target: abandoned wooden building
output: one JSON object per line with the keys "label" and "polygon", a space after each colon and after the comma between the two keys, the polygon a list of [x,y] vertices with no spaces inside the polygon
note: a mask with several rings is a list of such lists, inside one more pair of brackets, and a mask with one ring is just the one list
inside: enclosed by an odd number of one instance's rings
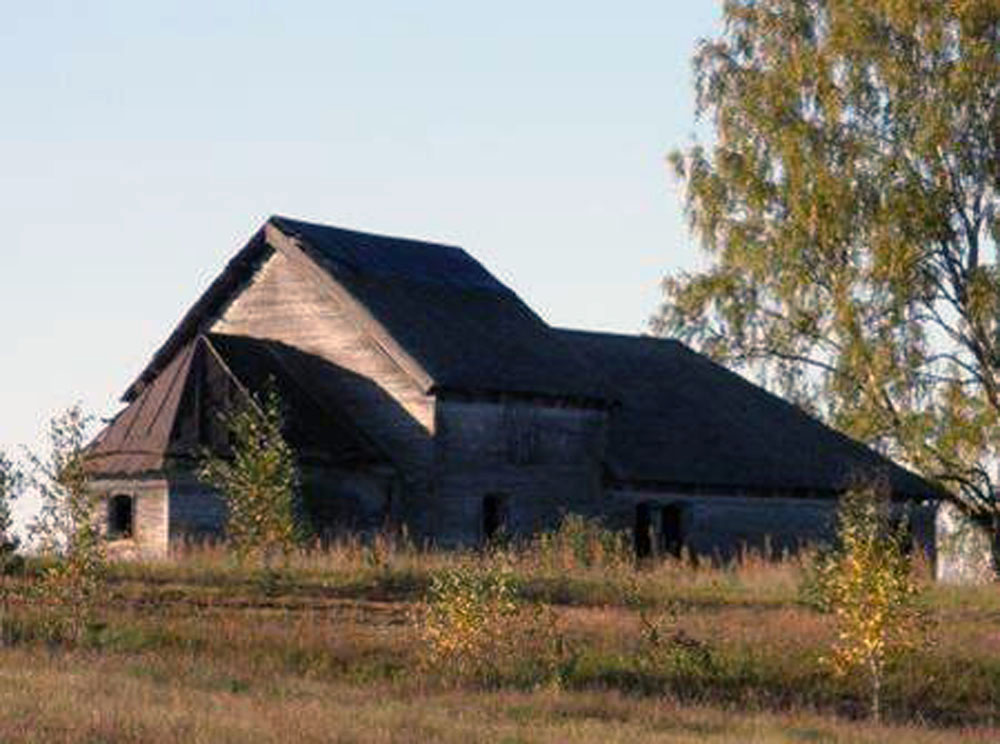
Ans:
{"label": "abandoned wooden building", "polygon": [[638,550],[726,555],[746,544],[779,550],[830,537],[836,496],[858,475],[878,472],[913,509],[917,531],[931,544],[933,489],[921,479],[674,340],[551,328],[509,289],[460,248],[378,236],[274,217],[257,232],[193,306],[123,396],[126,406],[93,443],[88,456],[96,487],[107,497],[107,532],[150,554],[164,554],[177,539],[220,532],[224,523],[224,505],[193,476],[198,451],[226,441],[217,412],[273,377],[286,407],[287,435],[298,454],[311,521],[325,531],[371,531],[387,525],[407,525],[411,534],[444,545],[470,545],[503,531],[515,535],[553,527],[567,511],[602,518],[609,527],[633,529]]}

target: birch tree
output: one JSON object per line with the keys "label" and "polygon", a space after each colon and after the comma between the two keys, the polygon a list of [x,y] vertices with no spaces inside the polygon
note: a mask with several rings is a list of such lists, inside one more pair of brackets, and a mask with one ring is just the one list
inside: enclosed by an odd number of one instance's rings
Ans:
{"label": "birch tree", "polygon": [[223,417],[230,441],[229,452],[222,454],[211,452],[204,453],[199,475],[202,480],[219,491],[227,507],[226,536],[239,558],[255,557],[260,558],[266,571],[270,571],[273,559],[279,555],[287,555],[307,531],[300,495],[299,472],[293,450],[282,434],[283,422],[280,398],[272,385],[259,399],[248,395]]}
{"label": "birch tree", "polygon": [[681,337],[717,359],[752,374],[842,430],[907,463],[946,488],[967,513],[997,529],[1000,519],[992,475],[1000,441],[1000,274],[997,256],[1000,218],[1000,0],[726,0],[722,34],[701,42],[693,59],[698,115],[714,126],[714,141],[671,154],[672,166],[685,183],[689,222],[711,262],[707,270],[666,278],[664,304],[654,320],[656,331]]}

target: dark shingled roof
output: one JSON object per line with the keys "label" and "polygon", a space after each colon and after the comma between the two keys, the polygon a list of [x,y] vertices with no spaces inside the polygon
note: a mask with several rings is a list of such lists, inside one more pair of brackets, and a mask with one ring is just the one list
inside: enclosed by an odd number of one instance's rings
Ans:
{"label": "dark shingled roof", "polygon": [[334,457],[381,458],[376,445],[350,426],[350,412],[338,408],[339,390],[358,386],[359,379],[341,387],[348,372],[316,357],[276,342],[204,334],[215,317],[276,250],[286,255],[356,313],[360,325],[427,391],[531,394],[611,407],[608,466],[616,481],[683,488],[836,492],[858,474],[877,469],[887,474],[896,493],[932,496],[934,489],[921,479],[673,340],[552,329],[507,288],[460,248],[355,232],[273,216],[250,240],[190,310],[124,396],[131,403],[91,445],[92,460],[101,473],[135,473],[162,469],[171,458],[190,454],[176,435],[177,421],[185,415],[186,393],[205,354],[215,354],[243,385],[255,391],[267,375],[274,375],[292,410],[296,439],[320,455],[316,441],[334,441]]}
{"label": "dark shingled roof", "polygon": [[431,378],[435,390],[520,393],[603,401],[611,397],[598,378],[593,376],[571,346],[533,312],[522,300],[461,248],[361,233],[275,217],[270,221],[286,236],[297,239],[307,253],[354,297]]}
{"label": "dark shingled roof", "polygon": [[928,497],[936,493],[930,484],[857,442],[820,423],[795,406],[775,396],[676,341],[657,338],[562,330],[561,335],[578,349],[617,392],[622,405],[612,412],[608,461],[616,480],[665,484],[702,489],[811,490],[825,492],[841,491],[857,476],[875,472],[887,475],[896,494]]}
{"label": "dark shingled roof", "polygon": [[274,216],[269,221],[287,236],[298,238],[324,259],[327,266],[336,276],[348,279],[364,275],[370,279],[393,282],[404,281],[442,286],[462,291],[473,290],[510,294],[511,292],[481,265],[459,247],[401,238],[383,236]]}
{"label": "dark shingled roof", "polygon": [[[461,248],[363,233],[273,216],[237,255],[192,308],[125,394],[125,401],[133,400],[198,332],[204,332],[212,317],[236,294],[273,249],[302,253],[350,294],[400,349],[419,365],[433,391],[518,393],[605,402],[612,397],[569,345],[512,292]],[[286,239],[269,246],[268,227],[279,232]]]}
{"label": "dark shingled roof", "polygon": [[189,344],[178,353],[164,370],[122,411],[103,429],[89,446],[87,452],[88,468],[92,473],[126,475],[165,470],[171,458],[190,454],[172,449],[172,434],[184,392],[190,379],[196,344]]}
{"label": "dark shingled roof", "polygon": [[[355,428],[350,417],[343,413],[337,401],[337,384],[343,372],[324,360],[278,342],[218,334],[200,336],[181,350],[167,368],[99,434],[87,449],[88,470],[98,475],[131,475],[168,470],[175,465],[194,461],[203,445],[197,438],[195,400],[217,397],[220,390],[207,391],[205,384],[219,386],[219,380],[233,379],[243,391],[258,394],[272,381],[283,401],[286,427],[285,434],[302,463],[348,464],[357,462],[390,461],[364,434]],[[212,409],[208,414],[212,417],[221,411]],[[201,388],[197,396],[193,391],[197,385]]]}

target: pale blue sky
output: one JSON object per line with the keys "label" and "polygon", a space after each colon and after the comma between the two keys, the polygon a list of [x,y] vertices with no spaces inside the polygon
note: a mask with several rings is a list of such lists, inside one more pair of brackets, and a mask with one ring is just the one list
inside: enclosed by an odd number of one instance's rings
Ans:
{"label": "pale blue sky", "polygon": [[276,213],[358,229],[461,244],[553,324],[638,333],[657,306],[661,276],[695,264],[697,250],[685,227],[677,188],[664,165],[665,153],[690,141],[694,128],[690,60],[697,38],[718,33],[719,2],[339,2],[33,2],[6,6],[0,33],[0,214],[3,218],[0,280],[0,449],[39,445],[48,417],[77,400],[100,417],[114,414],[121,392],[216,273],[268,215]]}

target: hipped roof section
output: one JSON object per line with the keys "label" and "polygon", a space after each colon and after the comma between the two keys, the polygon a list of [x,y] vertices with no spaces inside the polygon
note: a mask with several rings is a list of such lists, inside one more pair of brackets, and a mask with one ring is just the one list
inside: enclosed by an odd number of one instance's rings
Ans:
{"label": "hipped roof section", "polygon": [[245,285],[274,250],[282,253],[323,286],[334,299],[347,307],[367,333],[426,392],[510,393],[543,396],[607,404],[614,398],[598,376],[594,375],[569,343],[537,316],[522,300],[461,248],[357,232],[272,216],[233,259],[190,310],[122,398],[132,402],[190,340],[205,330],[221,310]]}
{"label": "hipped roof section", "polygon": [[562,330],[562,334],[620,394],[621,405],[611,414],[606,460],[616,481],[690,487],[705,491],[749,488],[768,490],[839,492],[866,476],[887,476],[894,494],[927,497],[939,495],[934,486],[861,444],[814,419],[805,412],[672,339]]}
{"label": "hipped roof section", "polygon": [[190,378],[197,344],[190,343],[177,354],[151,384],[143,388],[126,408],[118,414],[87,448],[87,467],[91,472],[106,474],[132,474],[164,470],[172,454],[171,449],[172,434],[185,388]]}
{"label": "hipped roof section", "polygon": [[209,378],[230,382],[240,395],[259,397],[271,384],[280,395],[285,421],[285,435],[303,462],[392,462],[390,458],[344,415],[337,400],[338,371],[323,360],[278,342],[235,336],[212,334],[199,336],[184,347],[150,385],[103,430],[87,449],[88,471],[103,475],[132,475],[169,470],[172,466],[199,458],[205,444],[197,435],[197,427],[205,425],[194,401],[205,400],[214,395],[215,402],[207,415],[214,416],[223,411],[218,389],[212,390]]}

